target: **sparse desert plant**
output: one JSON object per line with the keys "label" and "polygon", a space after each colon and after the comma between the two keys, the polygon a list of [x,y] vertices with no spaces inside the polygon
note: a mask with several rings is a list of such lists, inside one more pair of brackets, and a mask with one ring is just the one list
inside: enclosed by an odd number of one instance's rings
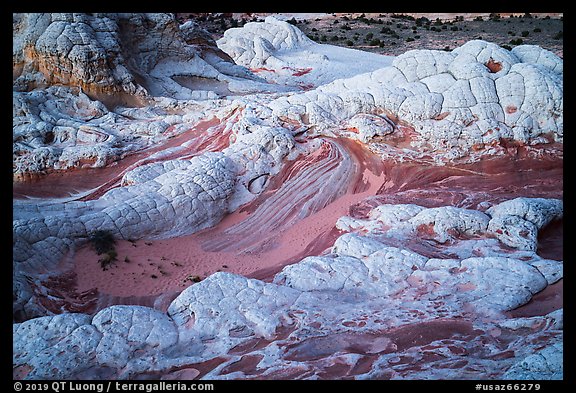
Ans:
{"label": "sparse desert plant", "polygon": [[89,233],[88,239],[90,243],[98,255],[102,255],[104,256],[98,260],[103,270],[107,270],[108,266],[117,259],[117,252],[115,248],[115,244],[116,242],[113,234],[111,231],[103,230],[97,230]]}
{"label": "sparse desert plant", "polygon": [[98,260],[103,270],[107,270],[109,265],[113,263],[113,262],[117,260],[117,253],[115,250],[111,250],[111,251],[104,253],[104,256]]}
{"label": "sparse desert plant", "polygon": [[114,248],[115,244],[115,240],[112,232],[105,230],[97,230],[90,233],[88,237],[89,240],[96,252],[100,255]]}

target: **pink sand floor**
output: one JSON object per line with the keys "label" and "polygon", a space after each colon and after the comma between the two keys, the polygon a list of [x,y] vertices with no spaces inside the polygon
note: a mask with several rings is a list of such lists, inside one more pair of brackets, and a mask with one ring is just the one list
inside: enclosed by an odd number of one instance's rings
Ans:
{"label": "pink sand floor", "polygon": [[266,237],[265,246],[255,248],[220,251],[206,251],[202,244],[221,235],[225,230],[249,217],[251,213],[241,209],[228,215],[215,227],[192,235],[163,240],[140,240],[132,242],[124,240],[117,241],[118,261],[110,268],[104,271],[98,262],[99,257],[88,245],[76,250],[73,257],[75,262],[74,270],[77,276],[77,291],[82,292],[95,288],[100,292],[114,296],[139,296],[154,295],[183,289],[193,283],[195,277],[202,279],[217,271],[226,271],[266,279],[285,265],[297,261],[306,254],[313,255],[312,251],[321,252],[332,244],[338,234],[334,227],[336,220],[347,213],[350,206],[375,193],[381,185],[381,179],[367,168],[363,169],[361,182],[369,186],[364,191],[355,193],[352,189],[322,209],[300,220],[277,233],[256,233],[258,241]]}

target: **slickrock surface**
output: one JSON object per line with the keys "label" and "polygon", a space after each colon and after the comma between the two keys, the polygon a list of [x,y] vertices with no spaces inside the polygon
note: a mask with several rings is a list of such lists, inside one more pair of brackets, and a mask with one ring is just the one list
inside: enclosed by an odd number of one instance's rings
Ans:
{"label": "slickrock surface", "polygon": [[[417,49],[393,57],[312,42],[295,26],[272,17],[227,30],[217,42],[192,20],[181,24],[171,14],[14,14],[13,88],[13,374],[16,379],[563,379],[563,59],[537,45],[518,45],[510,51],[490,42],[474,39],[450,51]],[[114,238],[114,250],[106,264],[89,239],[102,230]]]}

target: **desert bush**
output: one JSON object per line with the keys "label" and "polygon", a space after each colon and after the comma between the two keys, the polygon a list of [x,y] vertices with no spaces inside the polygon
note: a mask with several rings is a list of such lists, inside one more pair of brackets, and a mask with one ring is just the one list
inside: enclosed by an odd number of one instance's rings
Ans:
{"label": "desert bush", "polygon": [[103,253],[107,252],[112,249],[114,249],[115,244],[115,240],[112,232],[104,230],[96,230],[89,234],[88,238],[93,247],[99,256]]}
{"label": "desert bush", "polygon": [[117,259],[117,252],[115,248],[116,241],[112,232],[105,230],[97,230],[89,233],[88,239],[90,243],[98,255],[102,255],[104,256],[98,260],[103,270],[106,270],[111,263]]}

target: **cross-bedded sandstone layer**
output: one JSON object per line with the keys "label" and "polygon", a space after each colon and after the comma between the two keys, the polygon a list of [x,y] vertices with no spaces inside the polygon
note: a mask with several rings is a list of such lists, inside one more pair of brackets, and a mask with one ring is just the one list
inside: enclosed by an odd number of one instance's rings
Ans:
{"label": "cross-bedded sandstone layer", "polygon": [[[13,229],[14,344],[13,365],[16,378],[330,378],[385,379],[562,378],[562,303],[551,303],[533,315],[522,314],[521,306],[538,301],[538,293],[561,289],[563,273],[561,246],[563,209],[562,192],[563,110],[562,59],[537,46],[518,46],[511,52],[485,41],[472,41],[450,52],[416,50],[391,59],[308,41],[296,27],[272,18],[231,30],[216,43],[189,21],[180,27],[170,15],[28,14],[14,16],[14,166],[15,192]],[[104,271],[86,242],[95,231],[106,231],[116,238],[120,258]],[[65,187],[33,193],[36,185],[48,189],[64,182]],[[124,102],[109,101],[120,94]]]}

